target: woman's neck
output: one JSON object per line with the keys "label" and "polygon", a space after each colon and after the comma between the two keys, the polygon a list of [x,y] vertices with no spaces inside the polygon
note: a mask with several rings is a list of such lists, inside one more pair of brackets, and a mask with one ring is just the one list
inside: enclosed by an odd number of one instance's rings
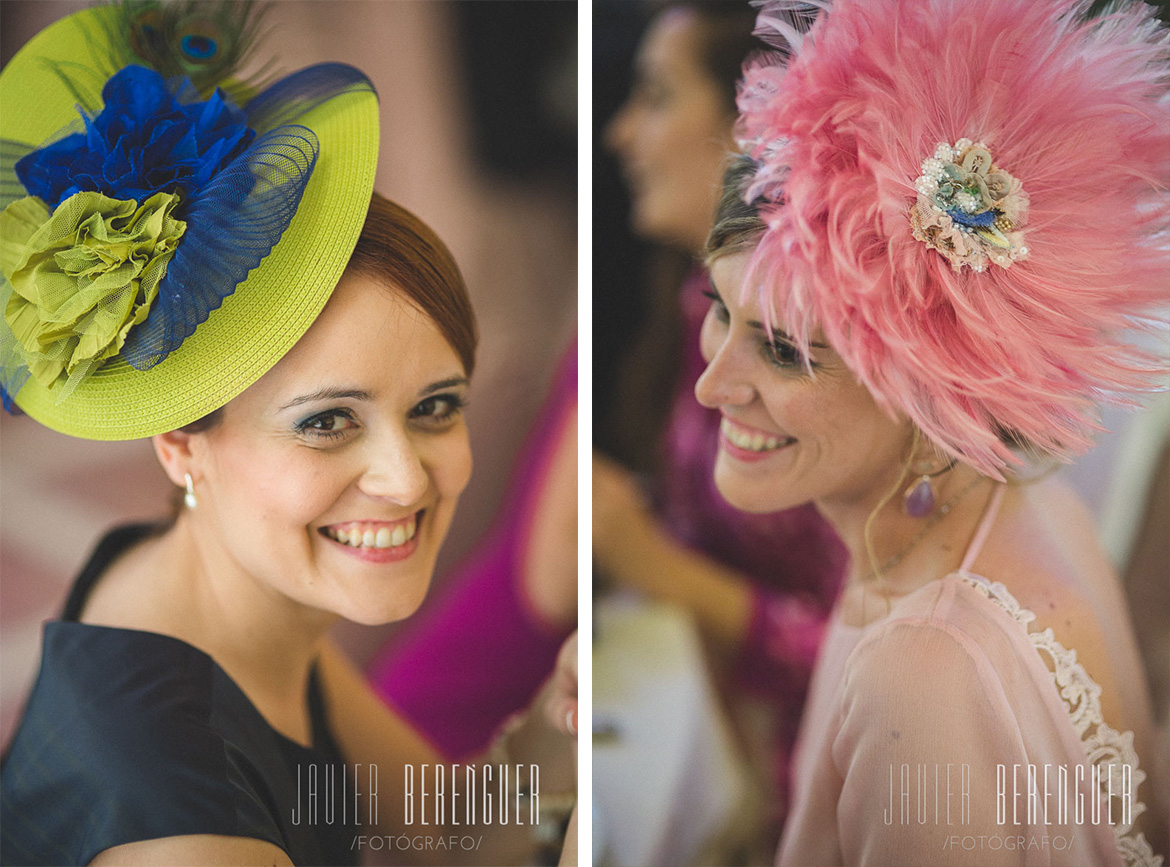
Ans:
{"label": "woman's neck", "polygon": [[911,478],[877,484],[863,496],[847,500],[819,501],[816,505],[838,534],[850,553],[849,580],[878,586],[879,591],[898,596],[911,592],[929,581],[958,568],[985,508],[993,483],[966,466],[959,465],[933,481],[935,508],[924,517],[911,517],[903,510],[903,491],[914,482]]}
{"label": "woman's neck", "polygon": [[308,607],[247,573],[214,538],[209,539],[191,522],[181,517],[168,537],[173,546],[170,552],[184,579],[188,597],[193,605],[194,624],[225,656],[249,661],[258,671],[269,670],[274,679],[291,668],[307,668],[330,627],[337,619],[336,615]]}
{"label": "woman's neck", "polygon": [[232,678],[272,726],[286,736],[303,743],[309,742],[310,729],[305,700],[311,668],[335,615],[304,606],[246,573],[212,540],[204,540],[185,512],[145,555],[143,573],[154,578],[156,592],[144,596],[139,619],[146,619],[145,628],[174,636],[208,653]]}

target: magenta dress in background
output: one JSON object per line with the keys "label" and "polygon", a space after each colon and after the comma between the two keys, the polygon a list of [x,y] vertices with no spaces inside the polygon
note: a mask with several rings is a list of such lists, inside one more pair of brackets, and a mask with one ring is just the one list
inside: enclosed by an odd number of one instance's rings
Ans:
{"label": "magenta dress in background", "polygon": [[680,370],[663,444],[663,469],[655,495],[655,509],[664,526],[682,544],[748,576],[753,582],[753,619],[735,667],[737,685],[766,700],[773,707],[776,724],[776,777],[781,813],[785,802],[790,752],[798,729],[812,668],[833,606],[842,584],[849,555],[829,525],[811,505],[770,514],[754,515],[736,510],[724,501],[714,484],[714,463],[718,447],[719,411],[703,408],[694,397],[694,386],[706,366],[699,349],[699,333],[710,302],[703,293],[710,288],[707,271],[697,268],[685,279],[680,295],[683,328]]}
{"label": "magenta dress in background", "polygon": [[451,575],[437,604],[411,622],[401,640],[395,640],[369,667],[370,680],[382,697],[435,745],[448,761],[460,761],[487,749],[500,725],[512,714],[526,708],[554,666],[557,653],[573,627],[549,625],[530,605],[523,584],[523,563],[536,508],[547,479],[551,461],[577,403],[577,346],[574,340],[558,365],[549,395],[517,459],[499,519],[468,558]]}

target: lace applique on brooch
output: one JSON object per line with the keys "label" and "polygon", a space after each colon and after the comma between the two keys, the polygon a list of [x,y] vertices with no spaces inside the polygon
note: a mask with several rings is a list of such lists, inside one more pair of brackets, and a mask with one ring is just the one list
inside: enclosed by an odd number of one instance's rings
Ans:
{"label": "lace applique on brooch", "polygon": [[[1101,688],[1077,661],[1075,649],[1066,649],[1055,637],[1051,628],[1033,632],[1028,626],[1036,619],[1034,613],[1022,607],[1002,583],[964,572],[959,577],[1010,615],[1025,631],[1038,653],[1051,659],[1054,681],[1065,704],[1071,724],[1080,738],[1088,764],[1111,771],[1113,791],[1122,791],[1120,765],[1125,764],[1131,768],[1132,791],[1136,794],[1147,775],[1139,769],[1139,760],[1134,747],[1132,731],[1119,732],[1104,723],[1100,703]],[[1162,867],[1163,858],[1155,855],[1143,834],[1134,830],[1132,822],[1113,825],[1119,849],[1129,867]],[[1102,772],[1098,788],[1103,798],[1107,797],[1110,773]],[[1129,818],[1133,820],[1147,809],[1142,802],[1134,801]]]}

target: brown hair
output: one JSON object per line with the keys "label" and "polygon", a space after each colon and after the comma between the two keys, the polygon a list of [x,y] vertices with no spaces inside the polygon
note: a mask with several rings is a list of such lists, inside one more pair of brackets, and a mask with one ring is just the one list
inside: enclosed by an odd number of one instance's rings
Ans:
{"label": "brown hair", "polygon": [[705,245],[705,253],[708,264],[721,256],[753,249],[766,230],[766,225],[760,217],[758,209],[759,201],[747,202],[745,196],[758,168],[756,162],[746,155],[738,154],[733,157],[724,174],[721,194],[717,204],[713,223]]}
{"label": "brown hair", "polygon": [[[360,236],[346,268],[383,282],[389,289],[400,292],[431,319],[459,357],[468,376],[473,372],[478,338],[475,318],[465,284],[452,255],[434,231],[415,215],[374,191]],[[198,433],[211,429],[219,423],[222,411],[221,407],[179,429],[186,433]]]}
{"label": "brown hair", "polygon": [[401,292],[432,320],[459,357],[468,376],[473,372],[478,338],[475,318],[463,279],[452,255],[434,231],[414,214],[375,192],[360,236],[347,268],[384,282],[389,288]]}

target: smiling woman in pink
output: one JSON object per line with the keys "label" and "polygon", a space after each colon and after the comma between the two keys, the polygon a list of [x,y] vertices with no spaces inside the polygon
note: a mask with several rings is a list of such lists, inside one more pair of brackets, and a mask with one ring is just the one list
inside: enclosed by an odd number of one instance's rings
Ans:
{"label": "smiling woman in pink", "polygon": [[1120,4],[1096,20],[1084,4],[1054,0],[838,0],[810,5],[780,0],[762,5],[758,32],[792,56],[749,63],[739,97],[742,155],[730,168],[708,248],[711,304],[700,337],[707,368],[694,389],[700,402],[723,416],[713,479],[728,503],[761,514],[812,501],[850,551],[849,577],[820,652],[796,748],[792,803],[777,857],[783,867],[842,865],[1159,865],[1167,840],[1164,764],[1123,595],[1082,502],[1051,470],[1091,447],[1098,402],[1124,403],[1165,383],[1167,358],[1146,350],[1131,328],[1152,327],[1164,352],[1170,265],[1169,35],[1142,4]]}

